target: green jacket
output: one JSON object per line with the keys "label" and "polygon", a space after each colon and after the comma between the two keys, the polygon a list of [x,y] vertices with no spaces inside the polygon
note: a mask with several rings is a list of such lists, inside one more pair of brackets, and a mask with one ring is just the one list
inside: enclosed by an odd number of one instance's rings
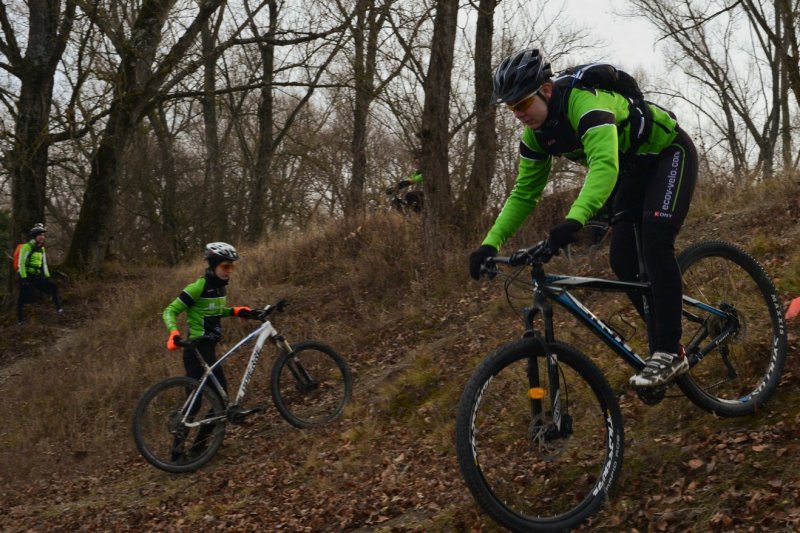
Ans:
{"label": "green jacket", "polygon": [[24,279],[30,276],[43,276],[46,278],[50,278],[49,270],[47,266],[45,247],[37,245],[36,241],[32,239],[20,247],[17,268],[20,278]]}
{"label": "green jacket", "polygon": [[411,175],[406,178],[409,182],[416,185],[422,183],[423,177],[420,170],[415,170]]}
{"label": "green jacket", "polygon": [[206,335],[218,340],[221,338],[222,331],[220,318],[232,315],[232,308],[226,306],[226,287],[224,283],[211,273],[207,274],[185,287],[178,297],[165,308],[162,316],[166,326],[169,331],[177,330],[177,316],[186,310],[189,327],[189,337],[196,337]]}
{"label": "green jacket", "polygon": [[[627,98],[611,91],[571,88],[566,104],[566,120],[548,116],[548,122],[538,131],[525,126],[521,137],[519,169],[514,188],[483,243],[499,249],[519,228],[536,206],[548,181],[553,155],[563,156],[588,168],[583,187],[566,216],[583,224],[601,208],[612,193],[620,171],[620,155],[627,153],[631,145],[628,118],[630,108]],[[670,113],[655,105],[649,103],[653,116],[653,125],[649,135],[636,150],[637,155],[657,154],[670,145],[677,135],[677,121]]]}

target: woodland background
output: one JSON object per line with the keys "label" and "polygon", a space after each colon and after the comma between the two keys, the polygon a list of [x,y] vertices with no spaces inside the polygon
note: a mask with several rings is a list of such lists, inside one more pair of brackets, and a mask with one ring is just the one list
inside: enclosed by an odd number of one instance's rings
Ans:
{"label": "woodland background", "polygon": [[[65,315],[58,315],[45,302],[26,307],[28,323],[19,329],[8,306],[0,317],[0,530],[165,531],[187,530],[298,531],[495,531],[498,527],[479,511],[459,476],[452,441],[456,405],[467,378],[487,353],[521,334],[517,313],[508,310],[500,285],[468,280],[466,254],[480,241],[516,177],[519,126],[508,112],[488,106],[492,68],[510,51],[535,43],[549,54],[557,70],[604,56],[586,28],[575,28],[541,2],[298,1],[0,1],[0,234],[8,254],[36,221],[48,224],[48,258],[62,290]],[[719,2],[630,0],[629,12],[648,19],[668,51],[653,60],[667,75],[634,72],[652,100],[675,110],[702,153],[700,180],[678,248],[708,238],[726,239],[744,248],[765,266],[785,300],[800,295],[800,188],[798,142],[800,91],[797,0]],[[155,470],[137,454],[130,431],[131,411],[144,389],[183,370],[179,356],[166,350],[161,310],[203,270],[202,245],[213,240],[232,241],[243,255],[230,286],[229,303],[253,306],[288,298],[291,306],[273,322],[291,341],[316,337],[344,354],[354,373],[354,401],[341,421],[315,431],[295,431],[272,410],[230,431],[215,460],[195,474],[178,476]],[[789,325],[789,358],[778,392],[762,411],[750,417],[724,421],[700,411],[677,392],[651,408],[623,390],[631,371],[564,314],[556,316],[558,336],[591,356],[621,395],[626,447],[621,483],[607,506],[584,526],[584,531],[797,531],[800,527],[800,376],[797,322]],[[533,244],[564,215],[584,172],[560,160],[542,204],[507,248]],[[425,177],[426,210],[420,215],[391,213],[383,190],[414,169],[416,159]],[[576,247],[572,263],[558,257],[547,267],[580,275],[609,275],[605,250]],[[252,402],[270,404],[267,377],[272,357],[263,357],[251,384]],[[629,308],[627,302],[601,295],[586,302],[603,318]],[[224,347],[249,330],[246,322],[227,320]],[[6,305],[13,301],[11,267],[1,270]],[[641,323],[630,345],[646,346]],[[232,361],[225,371],[235,380],[243,368]]]}
{"label": "woodland background", "polygon": [[[0,4],[0,132],[0,234],[9,252],[35,222],[46,222],[50,231],[50,262],[72,272],[98,270],[106,260],[173,265],[212,240],[257,243],[269,233],[302,230],[314,221],[360,216],[384,200],[383,189],[419,167],[426,178],[425,237],[434,248],[444,235],[473,238],[482,215],[497,211],[512,186],[516,172],[518,126],[511,115],[490,106],[492,68],[511,51],[534,44],[546,51],[557,71],[576,63],[605,57],[588,28],[574,27],[559,10],[528,1],[263,0],[199,1],[3,0]],[[668,52],[652,60],[665,79],[635,71],[651,100],[679,111],[682,126],[693,134],[701,152],[703,181],[738,188],[797,169],[800,90],[799,10],[797,0],[680,1],[630,0],[626,13],[647,19]],[[553,191],[578,187],[583,171],[561,162],[550,185]]]}

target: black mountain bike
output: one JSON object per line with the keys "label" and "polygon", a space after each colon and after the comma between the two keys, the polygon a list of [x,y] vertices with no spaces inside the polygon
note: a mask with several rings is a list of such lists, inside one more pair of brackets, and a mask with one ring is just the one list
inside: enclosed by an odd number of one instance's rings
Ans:
{"label": "black mountain bike", "polygon": [[418,188],[411,188],[405,192],[400,188],[396,186],[391,186],[385,190],[390,206],[394,209],[402,213],[421,213],[424,202],[424,192]]}
{"label": "black mountain bike", "polygon": [[[296,428],[310,428],[331,422],[342,414],[351,396],[352,380],[350,371],[343,358],[328,345],[313,340],[290,345],[265,318],[260,326],[241,340],[210,367],[197,351],[196,346],[208,338],[200,337],[179,342],[183,346],[193,348],[205,372],[200,381],[187,377],[173,377],[158,383],[146,391],[138,403],[133,418],[133,434],[138,449],[146,460],[162,470],[177,473],[194,471],[205,465],[215,455],[223,441],[227,423],[239,424],[249,415],[264,412],[265,407],[243,408],[241,404],[267,338],[279,349],[279,355],[272,367],[270,383],[273,401],[281,416]],[[214,369],[252,339],[256,340],[235,398],[231,400],[213,373]],[[271,305],[261,311],[266,315]]]}
{"label": "black mountain bike", "polygon": [[[645,362],[612,327],[605,324],[570,293],[571,289],[639,292],[645,299],[645,322],[651,322],[646,303],[651,290],[648,282],[628,282],[545,274],[544,264],[552,257],[544,241],[531,248],[485,261],[484,268],[491,278],[498,273],[497,264],[520,267],[506,278],[506,292],[512,284],[523,283],[518,274],[530,268],[534,303],[525,313],[526,330],[522,338],[498,349],[480,363],[464,389],[457,410],[456,447],[461,473],[476,501],[495,521],[515,531],[558,531],[574,528],[599,509],[617,482],[623,462],[623,421],[617,397],[602,372],[588,357],[575,348],[556,340],[551,302],[561,305],[638,372]],[[782,306],[772,282],[759,263],[739,247],[720,241],[705,241],[687,248],[678,257],[683,279],[683,342],[691,370],[675,379],[682,392],[699,407],[720,416],[731,417],[752,414],[775,392],[785,363],[787,342]],[[650,406],[664,399],[668,386],[635,389],[640,398]],[[544,331],[534,330],[534,319],[541,316]]]}

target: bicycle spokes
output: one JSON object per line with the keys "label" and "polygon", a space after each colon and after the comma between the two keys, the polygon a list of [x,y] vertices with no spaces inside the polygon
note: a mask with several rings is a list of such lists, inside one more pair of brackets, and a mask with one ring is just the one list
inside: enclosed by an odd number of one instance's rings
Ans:
{"label": "bicycle spokes", "polygon": [[771,395],[779,379],[785,359],[786,341],[785,328],[781,322],[780,304],[771,281],[759,264],[744,251],[727,243],[707,242],[692,246],[679,256],[684,288],[683,340],[691,367],[688,373],[676,380],[684,393],[700,407],[724,416],[737,416],[751,413]]}
{"label": "bicycle spokes", "polygon": [[294,345],[292,352],[285,352],[276,362],[272,375],[272,391],[276,406],[283,417],[298,428],[311,427],[329,422],[341,415],[350,396],[351,379],[349,370],[341,357],[329,347],[321,343],[310,341]]}

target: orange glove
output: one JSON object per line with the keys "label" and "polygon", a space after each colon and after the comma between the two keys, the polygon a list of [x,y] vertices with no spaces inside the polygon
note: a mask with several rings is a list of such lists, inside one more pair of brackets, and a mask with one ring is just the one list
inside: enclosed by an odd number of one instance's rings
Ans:
{"label": "orange glove", "polygon": [[233,307],[232,310],[234,316],[238,316],[244,319],[248,319],[252,317],[252,309],[246,306],[239,307]]}
{"label": "orange glove", "polygon": [[799,297],[792,300],[786,313],[786,319],[792,319],[800,314],[800,297]]}
{"label": "orange glove", "polygon": [[179,330],[171,330],[169,338],[166,344],[167,348],[172,351],[178,350],[181,347],[177,344],[181,339]]}

